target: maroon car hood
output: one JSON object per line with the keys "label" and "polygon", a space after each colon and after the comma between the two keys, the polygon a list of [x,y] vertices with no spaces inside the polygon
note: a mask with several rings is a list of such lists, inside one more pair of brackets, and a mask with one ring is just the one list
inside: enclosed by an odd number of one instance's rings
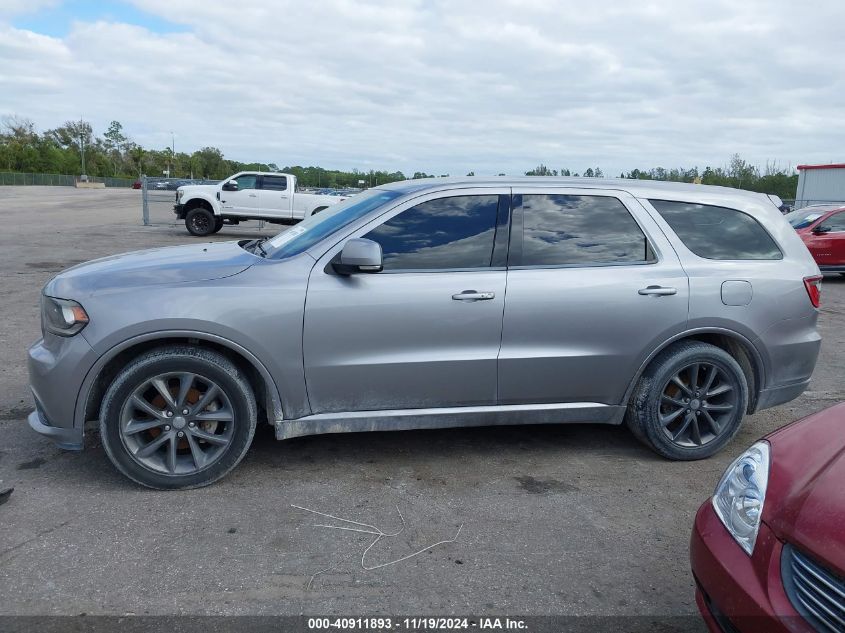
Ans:
{"label": "maroon car hood", "polygon": [[840,574],[845,576],[845,402],[777,431],[768,438],[771,444],[771,468],[763,519],[780,539],[793,544]]}

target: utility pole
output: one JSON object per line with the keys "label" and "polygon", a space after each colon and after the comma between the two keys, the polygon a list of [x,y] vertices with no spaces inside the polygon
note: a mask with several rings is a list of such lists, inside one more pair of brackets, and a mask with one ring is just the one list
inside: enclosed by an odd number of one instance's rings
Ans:
{"label": "utility pole", "polygon": [[81,169],[83,176],[86,172],[85,167],[85,150],[84,133],[80,133],[80,142],[81,164]]}

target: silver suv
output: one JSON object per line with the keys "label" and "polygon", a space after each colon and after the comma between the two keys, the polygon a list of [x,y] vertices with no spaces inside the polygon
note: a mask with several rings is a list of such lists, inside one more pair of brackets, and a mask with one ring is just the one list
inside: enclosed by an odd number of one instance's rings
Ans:
{"label": "silver suv", "polygon": [[117,469],[136,482],[155,488],[186,488],[209,484],[229,472],[244,456],[259,421],[273,425],[277,439],[324,433],[535,423],[626,423],[636,437],[669,459],[707,458],[725,446],[738,430],[744,415],[794,399],[808,386],[821,343],[816,328],[821,277],[804,244],[766,195],[721,188],[627,180],[517,178],[411,180],[371,189],[310,218],[271,239],[197,244],[114,256],[71,268],[47,283],[42,296],[43,337],[29,349],[29,370],[36,406],[29,425],[69,449],[82,449],[85,422],[97,419],[104,448]]}

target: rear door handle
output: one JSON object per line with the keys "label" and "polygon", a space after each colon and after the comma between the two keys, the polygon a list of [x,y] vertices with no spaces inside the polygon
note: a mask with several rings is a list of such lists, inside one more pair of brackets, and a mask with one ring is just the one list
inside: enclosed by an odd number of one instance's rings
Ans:
{"label": "rear door handle", "polygon": [[467,301],[471,302],[475,301],[492,300],[495,296],[495,292],[478,292],[474,290],[468,290],[452,295],[452,300],[463,301]]}
{"label": "rear door handle", "polygon": [[665,287],[654,285],[652,285],[645,288],[640,289],[638,292],[639,295],[666,296],[673,295],[677,294],[677,289],[673,287]]}
{"label": "rear door handle", "polygon": [[253,198],[258,196],[256,195],[258,194],[254,194],[252,193],[248,195],[248,196]]}

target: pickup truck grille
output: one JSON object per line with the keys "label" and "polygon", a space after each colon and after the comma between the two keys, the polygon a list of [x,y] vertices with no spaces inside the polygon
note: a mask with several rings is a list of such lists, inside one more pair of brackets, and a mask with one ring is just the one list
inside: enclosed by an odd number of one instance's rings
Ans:
{"label": "pickup truck grille", "polygon": [[810,558],[790,545],[786,545],[783,550],[782,571],[784,586],[792,604],[801,615],[820,633],[845,633],[845,579]]}

